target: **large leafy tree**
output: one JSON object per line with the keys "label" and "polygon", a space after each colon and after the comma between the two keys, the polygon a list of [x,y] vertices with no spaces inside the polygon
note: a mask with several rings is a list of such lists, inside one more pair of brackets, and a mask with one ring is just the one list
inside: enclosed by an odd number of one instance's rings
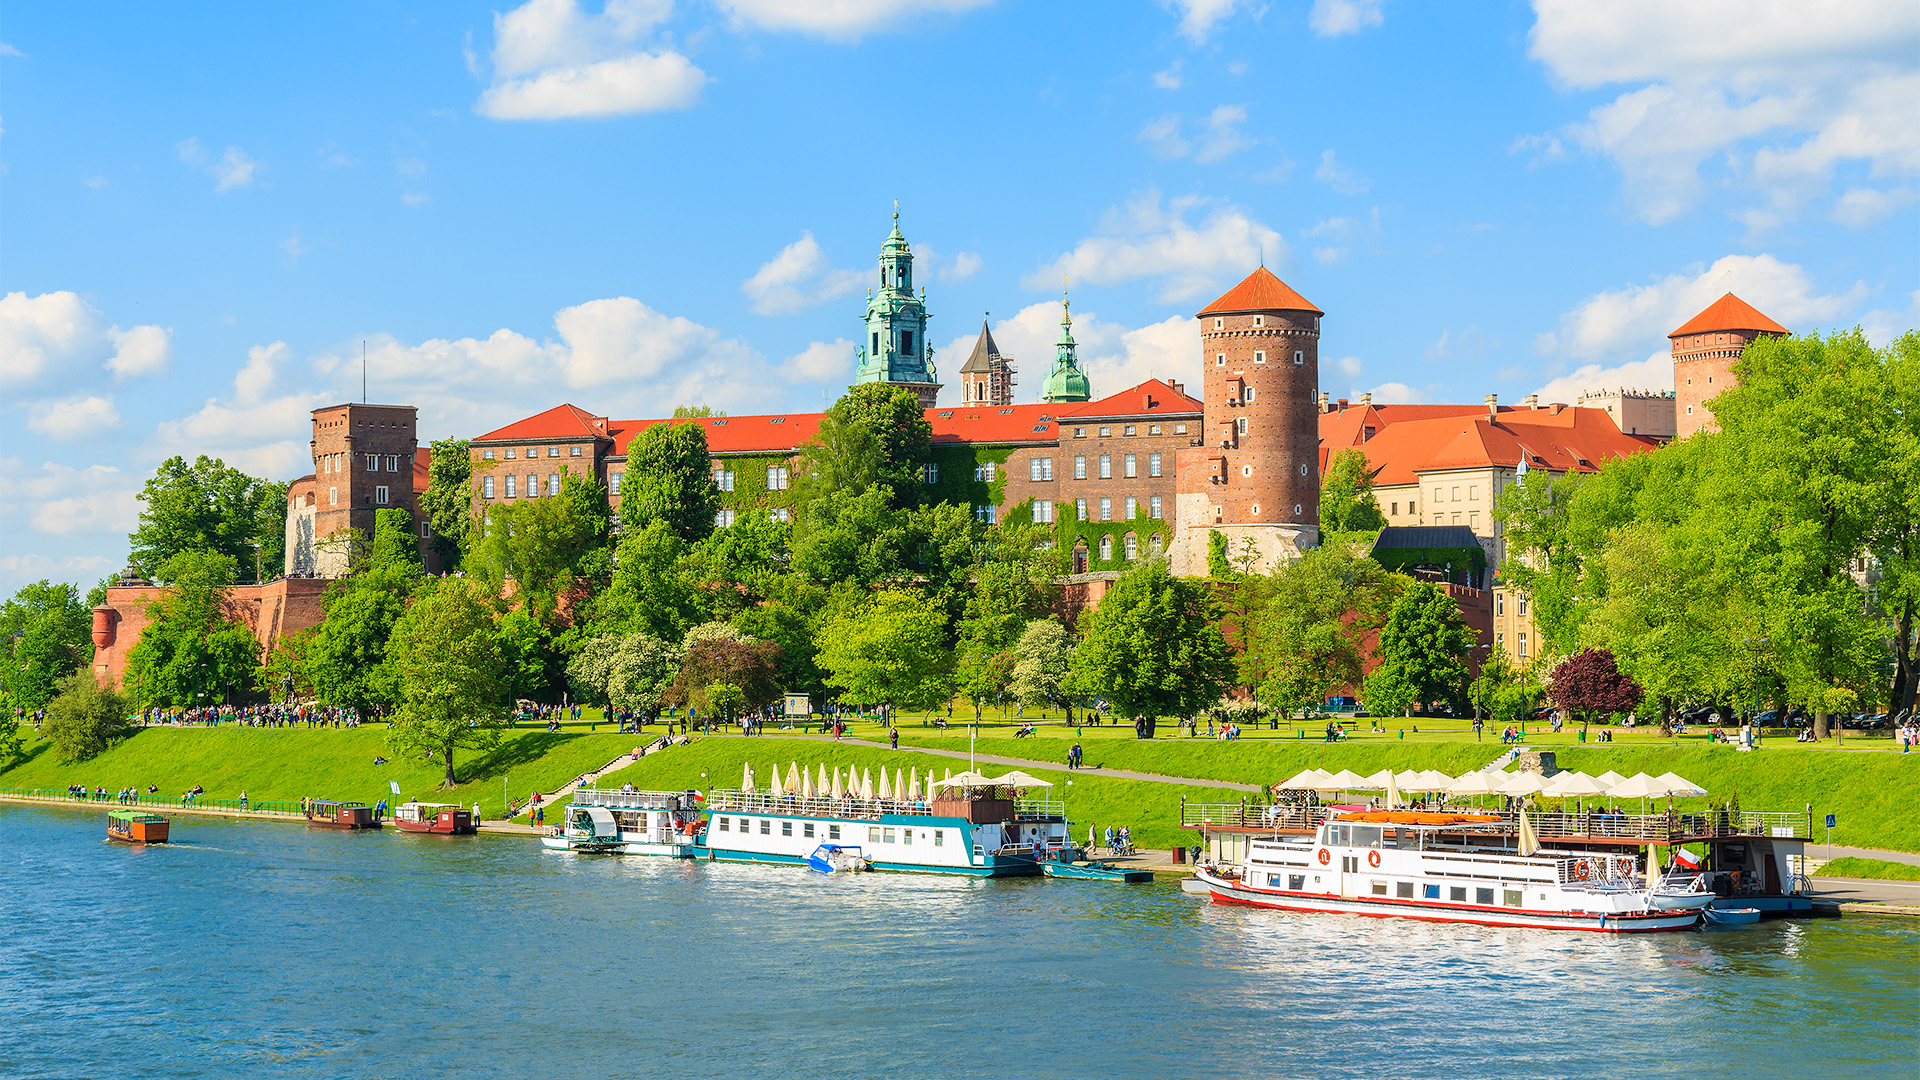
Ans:
{"label": "large leafy tree", "polygon": [[56,759],[65,764],[88,760],[111,746],[127,728],[128,704],[123,696],[101,683],[90,669],[70,673],[59,680],[57,693],[49,704],[41,734],[52,742]]}
{"label": "large leafy tree", "polygon": [[1536,664],[1518,665],[1512,661],[1504,650],[1496,650],[1482,665],[1470,688],[1470,694],[1478,716],[1481,711],[1499,723],[1517,722],[1525,718],[1545,695],[1545,688],[1540,684]]}
{"label": "large leafy tree", "polygon": [[563,473],[559,495],[525,500],[489,510],[480,538],[473,542],[465,562],[467,571],[491,583],[498,594],[506,594],[510,580],[514,602],[525,605],[540,622],[554,622],[565,603],[584,600],[591,586],[611,570],[612,552],[608,542],[609,524],[606,490],[596,479],[569,471]]}
{"label": "large leafy tree", "polygon": [[506,669],[494,624],[493,597],[480,583],[449,579],[424,589],[393,629],[388,653],[400,687],[400,698],[387,739],[398,755],[438,757],[444,766],[443,788],[457,784],[453,758],[458,749],[490,749],[499,743],[505,723],[499,692]]}
{"label": "large leafy tree", "polygon": [[1369,709],[1386,714],[1403,713],[1414,706],[1438,702],[1461,705],[1468,687],[1468,658],[1476,636],[1463,620],[1456,604],[1441,587],[1429,582],[1417,581],[1408,584],[1392,605],[1386,622],[1379,632],[1376,667],[1363,682],[1362,695]]}
{"label": "large leafy tree", "polygon": [[1080,693],[1107,698],[1118,717],[1145,721],[1144,733],[1151,738],[1158,717],[1193,715],[1218,699],[1234,673],[1229,649],[1211,615],[1209,598],[1203,584],[1172,576],[1163,560],[1151,560],[1118,579],[1102,598],[1098,607],[1081,620],[1082,641],[1074,657],[1075,687]]}
{"label": "large leafy tree", "polygon": [[670,694],[672,700],[688,704],[712,714],[717,707],[711,696],[714,688],[722,684],[736,691],[731,707],[720,709],[727,712],[740,707],[761,708],[780,700],[782,690],[779,666],[781,647],[773,642],[750,638],[736,632],[726,636],[693,637],[687,643],[677,682]]}
{"label": "large leafy tree", "polygon": [[212,551],[230,558],[237,569],[253,577],[273,575],[284,557],[285,485],[272,484],[225,465],[221,460],[202,455],[189,465],[180,455],[165,460],[143,487],[138,527],[129,537],[132,562],[148,577],[165,583],[164,567],[174,556],[187,551]]}
{"label": "large leafy tree", "polygon": [[440,566],[447,570],[457,570],[469,542],[469,532],[473,516],[471,505],[472,463],[468,440],[445,439],[432,441],[429,465],[429,487],[420,499],[420,509],[431,530],[431,542],[440,559]]}
{"label": "large leafy tree", "polygon": [[1067,722],[1072,725],[1076,699],[1072,691],[1074,655],[1077,645],[1069,631],[1055,618],[1029,620],[1012,649],[1014,664],[1008,683],[1008,690],[1024,704],[1038,706],[1057,706],[1064,709]]}
{"label": "large leafy tree", "polygon": [[1879,356],[1881,394],[1891,407],[1874,410],[1870,419],[1881,447],[1873,500],[1880,512],[1868,536],[1868,549],[1881,575],[1876,591],[1877,609],[1890,630],[1888,637],[1893,655],[1894,676],[1888,700],[1891,712],[1913,709],[1920,686],[1920,331],[1907,331]]}
{"label": "large leafy tree", "polygon": [[593,634],[645,632],[663,640],[678,641],[686,630],[704,620],[705,609],[702,594],[691,579],[688,544],[664,521],[654,521],[640,528],[625,530],[617,550],[616,566],[608,586],[593,598],[588,607]]}
{"label": "large leafy tree", "polygon": [[951,655],[946,646],[946,614],[938,602],[911,588],[890,588],[879,591],[862,604],[826,622],[816,637],[817,659],[828,684],[841,688],[843,699],[851,703],[920,706],[944,700],[949,692]]}
{"label": "large leafy tree", "polygon": [[605,704],[608,709],[653,713],[679,674],[685,648],[646,633],[604,634],[586,642],[569,663],[566,672],[579,698]]}
{"label": "large leafy tree", "polygon": [[1364,451],[1356,446],[1337,450],[1332,456],[1323,479],[1320,499],[1321,529],[1323,533],[1376,532],[1386,526],[1386,520],[1374,496],[1372,474]]}
{"label": "large leafy tree", "polygon": [[1586,725],[1596,716],[1622,715],[1634,711],[1644,699],[1644,691],[1632,678],[1620,671],[1611,652],[1605,649],[1586,649],[1561,662],[1550,673],[1547,695],[1554,705],[1567,711]]}
{"label": "large leafy tree", "polygon": [[260,647],[251,630],[229,609],[228,592],[236,577],[233,557],[215,551],[193,550],[173,555],[159,568],[159,575],[174,585],[148,606],[149,622],[136,645],[129,651],[124,686],[127,695],[136,706],[198,706],[220,703],[236,692],[247,693],[255,685]]}
{"label": "large leafy tree", "polygon": [[1247,616],[1246,648],[1241,657],[1244,681],[1253,687],[1257,699],[1285,716],[1320,704],[1338,687],[1357,687],[1361,683],[1370,636],[1381,628],[1406,579],[1385,570],[1357,544],[1334,539],[1294,560],[1281,564],[1263,585],[1258,607]]}
{"label": "large leafy tree", "polygon": [[[423,570],[412,538],[411,517],[404,509],[383,509],[375,512],[375,535],[371,542],[354,546],[357,557],[347,577],[330,584],[323,600],[325,619],[297,643],[288,646],[298,656],[304,671],[296,686],[310,687],[322,704],[349,707],[366,714],[396,702],[400,693],[397,675],[386,662],[390,633],[406,611],[409,597]],[[286,661],[270,661],[268,670],[278,672],[278,687],[284,691],[289,673]],[[270,690],[277,677],[268,675]]]}
{"label": "large leafy tree", "polygon": [[890,506],[907,507],[920,503],[922,466],[930,459],[932,431],[915,394],[906,388],[886,383],[863,383],[853,386],[826,411],[813,439],[802,449],[797,497],[801,505],[832,491],[863,492],[882,485],[889,490]]}
{"label": "large leafy tree", "polygon": [[5,667],[0,672],[0,710],[10,714],[17,709],[38,710],[52,698],[57,681],[87,663],[92,651],[90,608],[82,605],[76,585],[43,580],[24,586],[0,608],[0,647],[5,649]]}
{"label": "large leafy tree", "polygon": [[665,522],[676,535],[688,542],[698,541],[713,531],[721,502],[715,482],[704,426],[699,423],[659,423],[644,430],[629,442],[627,470],[623,479],[620,514],[623,531],[635,531],[654,521]]}
{"label": "large leafy tree", "polygon": [[792,569],[806,580],[826,587],[847,581],[864,588],[900,577],[911,537],[906,514],[891,508],[892,490],[882,485],[861,491],[839,487],[803,504],[793,544]]}
{"label": "large leafy tree", "polygon": [[682,576],[699,591],[704,606],[717,618],[729,618],[769,598],[777,590],[779,577],[786,572],[792,525],[763,512],[745,511],[732,526],[717,530],[687,550],[681,563]]}

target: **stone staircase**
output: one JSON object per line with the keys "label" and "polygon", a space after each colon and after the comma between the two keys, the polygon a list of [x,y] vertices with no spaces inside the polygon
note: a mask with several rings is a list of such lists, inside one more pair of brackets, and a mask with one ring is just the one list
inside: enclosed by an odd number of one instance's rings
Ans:
{"label": "stone staircase", "polygon": [[[598,769],[581,774],[551,793],[543,793],[542,805],[552,805],[566,798],[583,786],[596,785],[602,777],[628,767],[644,757],[675,745],[680,745],[689,741],[686,736],[668,736],[662,735],[652,742],[639,747],[634,752],[621,755]],[[531,797],[529,799],[509,807],[509,819],[525,815],[531,806]]]}

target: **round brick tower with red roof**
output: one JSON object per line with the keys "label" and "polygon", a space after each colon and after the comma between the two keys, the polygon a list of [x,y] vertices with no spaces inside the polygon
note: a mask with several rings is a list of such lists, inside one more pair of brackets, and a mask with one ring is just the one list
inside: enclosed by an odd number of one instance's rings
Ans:
{"label": "round brick tower with red roof", "polygon": [[1670,334],[1674,371],[1677,438],[1685,438],[1699,430],[1715,428],[1707,402],[1734,382],[1732,368],[1747,344],[1763,335],[1782,336],[1790,331],[1729,292]]}
{"label": "round brick tower with red roof", "polygon": [[1322,312],[1263,266],[1200,312],[1205,418],[1203,445],[1183,449],[1179,457],[1179,520],[1173,556],[1176,573],[1205,574],[1208,533],[1217,529],[1228,537],[1230,553],[1238,557],[1250,538],[1263,570],[1318,542],[1318,344]]}

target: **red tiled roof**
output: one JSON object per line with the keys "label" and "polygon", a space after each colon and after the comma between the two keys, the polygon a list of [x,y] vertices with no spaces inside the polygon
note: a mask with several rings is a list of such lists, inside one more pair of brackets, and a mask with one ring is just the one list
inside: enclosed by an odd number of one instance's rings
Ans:
{"label": "red tiled roof", "polygon": [[662,424],[699,424],[705,432],[710,453],[763,453],[790,452],[811,439],[818,427],[822,413],[797,413],[742,416],[611,421],[608,427],[615,441],[613,454],[626,455],[631,440],[646,429]]}
{"label": "red tiled roof", "polygon": [[1730,330],[1756,330],[1787,335],[1789,331],[1730,292],[1724,295],[1679,328],[1668,334],[1670,338],[1694,334]]}
{"label": "red tiled roof", "polygon": [[1197,314],[1201,316],[1213,314],[1258,311],[1307,311],[1319,316],[1325,314],[1262,266],[1218,299]]}
{"label": "red tiled roof", "polygon": [[607,437],[606,418],[598,417],[570,404],[562,404],[478,437],[474,441],[493,441],[589,437]]}
{"label": "red tiled roof", "polygon": [[[1373,438],[1362,443],[1357,436],[1339,437],[1349,424],[1333,423],[1361,410],[1349,409],[1346,414],[1321,414],[1322,464],[1339,448],[1358,445],[1365,451],[1377,485],[1417,484],[1421,472],[1496,466],[1512,469],[1525,457],[1530,468],[1579,472],[1594,472],[1606,461],[1652,450],[1659,444],[1649,438],[1623,434],[1604,410],[1591,408],[1533,409],[1502,409],[1495,418],[1469,406],[1448,406],[1462,410],[1460,414],[1384,422]],[[1387,406],[1377,410],[1384,418],[1394,410],[1419,407]]]}
{"label": "red tiled roof", "polygon": [[1152,415],[1157,414],[1198,414],[1204,411],[1202,402],[1187,395],[1163,380],[1151,379],[1128,389],[1103,398],[1075,405],[1060,406],[1057,415],[1062,418],[1087,418]]}

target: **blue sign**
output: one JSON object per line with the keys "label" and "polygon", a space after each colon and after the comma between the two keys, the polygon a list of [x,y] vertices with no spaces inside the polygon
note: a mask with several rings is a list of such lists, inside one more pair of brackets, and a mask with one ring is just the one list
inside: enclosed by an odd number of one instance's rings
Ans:
{"label": "blue sign", "polygon": [[1836,825],[1836,814],[1827,814],[1825,817],[1825,827],[1832,830]]}

